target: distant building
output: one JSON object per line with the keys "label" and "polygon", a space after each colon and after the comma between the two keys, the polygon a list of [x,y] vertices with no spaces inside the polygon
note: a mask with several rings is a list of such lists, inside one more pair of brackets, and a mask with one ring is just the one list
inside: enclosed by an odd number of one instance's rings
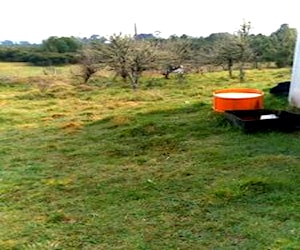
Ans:
{"label": "distant building", "polygon": [[137,27],[135,23],[134,26],[134,39],[139,40],[141,40],[152,39],[156,37],[151,33],[147,34],[143,33],[139,34],[137,32]]}
{"label": "distant building", "polygon": [[156,37],[154,35],[150,33],[151,34],[147,34],[141,33],[142,34],[137,34],[133,37],[137,40],[139,40],[152,39]]}

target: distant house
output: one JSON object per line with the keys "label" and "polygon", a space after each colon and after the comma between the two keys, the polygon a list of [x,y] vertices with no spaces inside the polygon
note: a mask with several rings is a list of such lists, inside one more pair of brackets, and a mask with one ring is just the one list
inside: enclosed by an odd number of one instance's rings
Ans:
{"label": "distant house", "polygon": [[134,38],[137,40],[141,40],[154,39],[155,37],[154,35],[150,33],[151,34],[140,33],[142,34],[138,34],[134,35]]}
{"label": "distant house", "polygon": [[137,26],[138,25],[134,24],[134,37],[132,37],[136,40],[142,40],[153,39],[156,37],[153,34],[149,33],[150,34],[142,33],[138,34],[137,30]]}

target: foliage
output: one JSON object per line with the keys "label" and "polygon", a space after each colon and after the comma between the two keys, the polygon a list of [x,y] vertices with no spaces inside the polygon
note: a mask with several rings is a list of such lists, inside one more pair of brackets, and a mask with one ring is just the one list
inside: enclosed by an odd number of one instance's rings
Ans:
{"label": "foliage", "polygon": [[[271,64],[275,63],[276,67],[284,67],[292,65],[294,47],[296,38],[296,29],[291,28],[286,24],[282,24],[279,29],[274,32],[269,36],[258,34],[259,35],[250,34],[251,28],[250,22],[244,22],[237,33],[232,34],[228,33],[214,33],[206,37],[191,37],[185,34],[181,36],[172,35],[167,39],[160,38],[146,34],[135,35],[135,37],[116,35],[110,37],[116,40],[111,43],[104,37],[97,35],[93,35],[89,38],[63,37],[52,36],[45,40],[40,45],[33,45],[23,42],[16,44],[11,41],[3,41],[0,46],[0,61],[23,62],[29,62],[35,65],[59,65],[64,64],[77,63],[77,55],[84,46],[92,44],[106,45],[107,51],[103,51],[106,58],[106,62],[110,68],[114,70],[117,76],[121,76],[124,80],[128,79],[128,72],[124,68],[124,64],[123,60],[128,48],[130,40],[137,40],[141,43],[145,43],[145,47],[149,47],[146,43],[151,43],[151,50],[156,50],[156,64],[150,66],[156,68],[156,70],[163,70],[170,66],[177,66],[182,65],[189,71],[201,71],[212,66],[221,67],[228,70],[230,77],[233,77],[232,70],[238,67],[240,70],[239,74],[241,82],[245,76],[244,67],[251,65],[256,68],[260,67],[266,63]],[[119,55],[114,53],[118,51]],[[120,49],[123,45],[124,49]]]}
{"label": "foliage", "polygon": [[101,53],[99,53],[98,48],[95,44],[86,44],[80,52],[78,61],[79,61],[81,71],[78,75],[83,78],[83,84],[87,84],[91,77],[100,70],[101,66],[100,64],[101,60]]}
{"label": "foliage", "polygon": [[237,58],[239,65],[239,76],[240,82],[244,82],[245,80],[245,70],[244,72],[245,63],[251,59],[253,55],[253,51],[251,50],[249,37],[250,35],[251,23],[249,22],[244,21],[240,28],[240,29],[237,33],[237,40],[238,54],[238,58]]}
{"label": "foliage", "polygon": [[78,62],[77,59],[76,54],[70,53],[65,53],[45,52],[36,52],[34,53],[28,54],[28,58],[27,58],[26,62],[32,63],[34,65],[39,66],[43,66],[60,65],[73,64]]}
{"label": "foliage", "polygon": [[42,42],[41,48],[42,50],[47,52],[62,53],[77,52],[81,47],[81,43],[77,38],[73,37],[58,37],[52,36]]}
{"label": "foliage", "polygon": [[297,33],[296,29],[289,28],[288,24],[282,24],[278,30],[271,34],[270,38],[271,38],[272,43],[274,51],[273,54],[273,59],[276,64],[278,67],[282,67],[291,66],[292,64],[295,46]]}
{"label": "foliage", "polygon": [[133,89],[137,89],[139,84],[139,80],[144,70],[150,69],[153,67],[156,57],[155,46],[152,41],[144,40],[137,40],[132,38],[128,36],[124,36],[120,35],[114,35],[110,37],[110,43],[105,46],[102,46],[102,51],[99,52],[103,55],[103,62],[106,64],[125,80],[126,80],[127,76],[130,79],[131,85]]}
{"label": "foliage", "polygon": [[115,34],[110,37],[109,42],[106,46],[102,46],[102,51],[105,62],[116,74],[116,76],[118,76],[122,77],[125,82],[127,78],[129,73],[128,70],[128,55],[130,50],[131,42],[132,38],[128,36],[124,36]]}
{"label": "foliage", "polygon": [[35,46],[29,47],[24,48],[18,47],[0,47],[0,61],[9,62],[27,62],[37,66],[63,65],[77,63],[76,54],[72,53],[66,53],[48,52],[44,52]]}
{"label": "foliage", "polygon": [[192,44],[190,39],[188,38],[180,38],[176,39],[174,38],[170,40],[168,40],[164,43],[163,44],[161,49],[168,52],[168,56],[164,59],[170,64],[173,65],[181,65],[188,64],[192,57]]}
{"label": "foliage", "polygon": [[137,89],[139,85],[139,80],[143,72],[152,68],[154,65],[156,58],[156,53],[152,43],[147,41],[148,42],[142,42],[135,40],[133,40],[131,44],[127,60],[128,64],[126,65],[126,69],[128,73],[128,76],[130,79],[133,89]]}
{"label": "foliage", "polygon": [[35,53],[36,49],[35,47],[28,47],[24,48],[16,47],[1,47],[0,45],[0,61],[5,62],[26,62],[32,53]]}
{"label": "foliage", "polygon": [[236,38],[237,37],[233,35],[228,33],[224,33],[220,34],[214,34],[214,38],[212,39],[213,36],[210,37],[211,41],[210,54],[211,59],[210,59],[213,63],[217,65],[221,65],[223,68],[228,70],[230,79],[231,78],[233,78],[233,67],[234,63],[238,61],[239,55],[238,53],[239,49]]}

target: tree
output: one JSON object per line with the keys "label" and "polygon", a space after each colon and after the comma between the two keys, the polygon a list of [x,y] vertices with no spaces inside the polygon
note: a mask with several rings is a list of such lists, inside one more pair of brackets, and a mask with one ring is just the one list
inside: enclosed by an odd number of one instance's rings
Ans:
{"label": "tree", "polygon": [[166,45],[164,49],[166,49],[167,50],[169,54],[169,58],[170,62],[176,65],[181,65],[188,62],[191,59],[192,55],[192,41],[188,38],[183,37],[183,38],[172,39],[172,40],[166,42]]}
{"label": "tree", "polygon": [[97,48],[93,45],[89,44],[90,45],[85,45],[81,51],[80,50],[79,61],[81,69],[80,75],[83,79],[83,84],[87,84],[90,78],[101,68],[101,63],[100,65],[101,59],[101,53],[99,53],[99,48]]}
{"label": "tree", "polygon": [[120,76],[125,80],[129,78],[133,89],[137,89],[139,84],[139,80],[142,72],[152,67],[156,57],[155,49],[155,45],[152,41],[144,40],[136,40],[128,36],[123,36],[120,34],[118,35],[114,35],[110,37],[109,43],[102,47],[102,51],[101,52],[103,56],[104,62],[106,64],[116,72],[116,74]]}
{"label": "tree", "polygon": [[294,50],[295,46],[297,33],[296,29],[289,28],[289,24],[282,24],[278,30],[271,34],[271,39],[273,47],[273,59],[277,66],[278,67],[282,67],[291,66],[291,65],[293,61]]}
{"label": "tree", "polygon": [[245,79],[245,70],[244,72],[245,63],[250,60],[250,59],[253,55],[253,53],[250,46],[249,36],[250,34],[251,24],[250,22],[246,22],[244,21],[240,28],[240,29],[237,33],[237,42],[238,52],[239,72],[239,78],[242,83]]}
{"label": "tree", "polygon": [[239,57],[239,49],[237,41],[236,36],[233,35],[228,33],[219,33],[215,34],[212,34],[209,38],[210,42],[209,47],[209,53],[205,53],[210,57],[210,61],[217,65],[221,65],[224,69],[228,70],[229,76],[231,79],[233,76],[233,67],[234,63],[238,61]]}
{"label": "tree", "polygon": [[127,66],[128,62],[128,55],[131,44],[131,40],[133,40],[128,36],[122,36],[121,34],[117,35],[115,34],[110,37],[109,42],[105,47],[101,47],[103,48],[102,52],[104,56],[105,63],[112,69],[115,71],[116,75],[122,77],[123,80],[126,81],[128,74]]}
{"label": "tree", "polygon": [[131,45],[129,51],[126,66],[126,71],[128,72],[128,76],[131,82],[131,84],[134,90],[138,88],[139,84],[139,80],[141,76],[142,72],[153,67],[154,67],[154,63],[156,59],[156,57],[155,48],[151,42],[147,41],[141,41],[133,40],[130,45]]}
{"label": "tree", "polygon": [[42,48],[44,51],[51,52],[61,53],[76,52],[81,48],[81,43],[79,40],[74,37],[60,37],[52,36],[42,42]]}
{"label": "tree", "polygon": [[[188,64],[191,63],[191,59],[193,58],[192,47],[192,40],[186,36],[187,37],[183,36],[180,38],[178,37],[173,35],[167,40],[163,41],[158,45],[158,49],[159,53],[157,59],[158,64],[160,69],[163,69],[163,74],[167,80],[170,72],[168,69],[170,69],[180,67],[184,65],[184,64]],[[178,75],[182,77],[182,74]]]}
{"label": "tree", "polygon": [[270,37],[262,34],[257,34],[259,35],[251,35],[249,40],[251,49],[252,49],[253,53],[254,66],[255,68],[259,68],[259,63],[264,62],[273,62],[272,49],[272,45]]}

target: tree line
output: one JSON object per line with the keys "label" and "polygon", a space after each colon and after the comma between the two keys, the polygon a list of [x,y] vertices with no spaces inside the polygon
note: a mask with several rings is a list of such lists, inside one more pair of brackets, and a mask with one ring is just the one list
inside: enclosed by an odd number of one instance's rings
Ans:
{"label": "tree line", "polygon": [[279,67],[288,67],[292,65],[297,32],[295,28],[290,28],[288,24],[283,24],[269,36],[261,34],[255,35],[251,34],[251,22],[243,22],[238,31],[234,34],[228,33],[214,33],[206,37],[192,37],[185,35],[179,36],[173,35],[166,39],[155,36],[148,38],[134,37],[120,35],[112,35],[109,39],[96,35],[86,38],[81,39],[74,37],[50,37],[39,44],[31,45],[26,43],[8,46],[4,45],[0,45],[0,61],[17,62],[27,62],[34,65],[45,66],[71,64],[79,63],[83,66],[84,83],[101,67],[108,67],[115,71],[116,75],[120,76],[124,79],[130,79],[133,87],[138,85],[138,80],[142,72],[147,69],[152,69],[161,70],[171,65],[182,65],[190,70],[201,71],[206,65],[217,66],[228,71],[230,78],[234,68],[238,68],[240,80],[243,81],[245,76],[244,70],[246,66],[259,67],[264,64],[272,63]]}

